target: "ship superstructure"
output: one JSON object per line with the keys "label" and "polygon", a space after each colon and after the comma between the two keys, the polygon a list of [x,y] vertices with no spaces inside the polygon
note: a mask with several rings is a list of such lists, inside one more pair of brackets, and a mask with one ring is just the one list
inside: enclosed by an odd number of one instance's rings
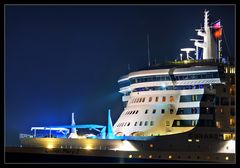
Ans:
{"label": "ship superstructure", "polygon": [[[219,21],[209,25],[209,11],[204,11],[204,27],[196,30],[201,39],[191,39],[194,43],[195,48],[185,48],[181,49],[187,55],[180,54],[179,59],[162,65],[154,65],[150,67],[124,75],[118,81],[120,88],[119,92],[123,94],[122,99],[124,105],[124,109],[117,121],[113,126],[109,110],[108,115],[108,122],[107,126],[97,125],[76,125],[74,121],[74,114],[72,114],[72,124],[69,126],[54,126],[42,128],[50,131],[55,129],[64,131],[71,129],[70,135],[65,138],[45,138],[36,136],[36,126],[34,130],[35,132],[33,137],[22,136],[20,139],[23,147],[37,147],[47,148],[50,142],[52,148],[60,149],[64,152],[64,149],[90,149],[98,151],[96,155],[102,156],[110,151],[114,151],[111,155],[121,157],[159,159],[167,159],[197,161],[235,162],[235,98],[236,94],[235,87],[235,66],[222,56],[221,39],[219,35],[223,28]],[[78,136],[76,128],[86,128],[95,130],[100,134],[88,136]],[[195,51],[195,56],[190,55],[191,51]]]}

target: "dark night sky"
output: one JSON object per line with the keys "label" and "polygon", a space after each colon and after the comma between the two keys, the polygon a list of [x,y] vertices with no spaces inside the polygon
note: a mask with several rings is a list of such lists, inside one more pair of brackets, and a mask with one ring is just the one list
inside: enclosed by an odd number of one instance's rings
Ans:
{"label": "dark night sky", "polygon": [[[160,62],[174,59],[179,56],[180,48],[187,47],[193,47],[193,43],[188,39],[197,38],[195,29],[203,25],[203,13],[204,9],[210,10],[210,17],[215,21],[220,18],[224,27],[231,55],[234,55],[234,37],[235,23],[234,6],[182,6],[161,6],[157,5],[141,6],[120,5],[110,6],[99,6],[60,5],[50,6],[10,5],[5,7],[5,44],[6,48],[5,61],[5,89],[6,145],[19,145],[18,133],[30,133],[31,126],[40,126],[70,124],[71,120],[71,113],[75,112],[76,124],[92,123],[106,125],[108,108],[112,109],[112,119],[114,124],[123,109],[117,81],[119,77],[127,73],[129,63],[131,71],[147,66],[147,46],[146,33],[149,32],[150,36],[151,59]],[[224,55],[228,53],[225,45],[223,45]]]}

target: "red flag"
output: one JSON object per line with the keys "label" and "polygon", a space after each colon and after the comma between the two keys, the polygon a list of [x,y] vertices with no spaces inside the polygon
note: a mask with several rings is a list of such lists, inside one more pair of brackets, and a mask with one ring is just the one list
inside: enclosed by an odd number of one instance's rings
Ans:
{"label": "red flag", "polygon": [[214,37],[218,39],[222,36],[222,28],[217,29],[214,33]]}
{"label": "red flag", "polygon": [[222,36],[222,29],[221,25],[220,20],[216,21],[212,26],[214,28],[214,32],[213,33],[215,38],[218,39]]}

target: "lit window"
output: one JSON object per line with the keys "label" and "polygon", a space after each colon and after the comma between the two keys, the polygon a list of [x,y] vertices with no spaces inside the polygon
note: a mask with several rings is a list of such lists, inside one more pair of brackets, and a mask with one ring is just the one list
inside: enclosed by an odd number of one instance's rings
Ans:
{"label": "lit window", "polygon": [[155,101],[158,102],[159,97],[156,97]]}
{"label": "lit window", "polygon": [[161,113],[164,114],[165,113],[165,109],[161,109]]}
{"label": "lit window", "polygon": [[145,112],[146,115],[148,113],[148,109],[146,109]]}
{"label": "lit window", "polygon": [[188,139],[188,142],[192,142],[192,139]]}
{"label": "lit window", "polygon": [[216,126],[217,128],[221,128],[220,122],[218,121],[216,121]]}
{"label": "lit window", "polygon": [[178,126],[180,126],[180,121],[178,120],[176,124]]}
{"label": "lit window", "polygon": [[145,121],[145,126],[147,126],[148,125],[148,121]]}
{"label": "lit window", "polygon": [[129,155],[129,158],[132,158],[132,155]]}
{"label": "lit window", "polygon": [[233,117],[230,117],[229,124],[231,126],[235,126],[235,122]]}
{"label": "lit window", "polygon": [[153,113],[152,111],[153,114],[156,113],[156,109],[153,109]]}
{"label": "lit window", "polygon": [[151,147],[149,148],[153,148],[153,144],[148,145]]}
{"label": "lit window", "polygon": [[151,102],[152,101],[152,97],[149,97],[149,102]]}
{"label": "lit window", "polygon": [[226,155],[225,160],[229,160],[229,157],[227,156]]}
{"label": "lit window", "polygon": [[139,155],[138,158],[141,158],[143,156]]}
{"label": "lit window", "polygon": [[150,160],[152,157],[152,155],[149,155]]}
{"label": "lit window", "polygon": [[166,97],[164,95],[162,98],[162,102],[165,102],[166,101]]}
{"label": "lit window", "polygon": [[174,97],[172,96],[170,96],[170,102],[174,102]]}
{"label": "lit window", "polygon": [[192,95],[192,101],[195,101],[195,95]]}
{"label": "lit window", "polygon": [[224,141],[225,140],[229,140],[232,139],[232,135],[228,133],[224,133],[223,136]]}
{"label": "lit window", "polygon": [[195,120],[192,120],[192,126],[196,125],[195,124]]}
{"label": "lit window", "polygon": [[169,155],[168,158],[171,159],[172,159],[172,155]]}

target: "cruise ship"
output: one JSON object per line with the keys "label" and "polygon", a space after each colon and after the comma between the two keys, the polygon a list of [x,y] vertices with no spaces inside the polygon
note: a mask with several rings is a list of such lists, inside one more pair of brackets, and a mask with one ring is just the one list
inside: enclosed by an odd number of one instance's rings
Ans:
{"label": "cruise ship", "polygon": [[[205,10],[203,27],[195,30],[200,39],[191,39],[195,48],[181,48],[182,52],[178,59],[162,64],[156,64],[141,70],[135,71],[121,77],[118,81],[120,88],[119,92],[123,95],[122,100],[124,108],[117,121],[113,124],[111,118],[110,109],[108,113],[108,121],[107,125],[90,124],[76,124],[74,120],[74,112],[72,115],[72,122],[70,125],[31,127],[32,135],[20,134],[21,147],[27,152],[35,151],[50,154],[58,154],[113,157],[135,159],[144,159],[166,161],[210,162],[219,163],[236,163],[235,146],[235,99],[236,95],[235,84],[235,64],[227,57],[223,57],[222,52],[222,35],[223,27],[220,20],[209,24],[209,11]],[[97,133],[81,134],[81,129],[93,130]]]}

